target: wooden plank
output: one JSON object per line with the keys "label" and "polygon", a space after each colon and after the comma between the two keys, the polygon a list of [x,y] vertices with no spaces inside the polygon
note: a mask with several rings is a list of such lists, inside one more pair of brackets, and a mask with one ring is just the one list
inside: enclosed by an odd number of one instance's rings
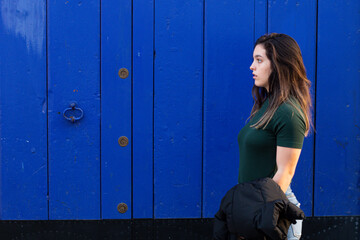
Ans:
{"label": "wooden plank", "polygon": [[319,1],[318,24],[318,53],[317,89],[316,125],[317,125],[315,165],[315,215],[319,216],[340,215],[360,215],[359,205],[360,193],[359,187],[360,161],[360,77],[359,71],[360,61],[359,20],[360,2],[356,0],[348,0],[346,1]]}
{"label": "wooden plank", "polygon": [[[94,0],[81,2],[67,1],[48,1],[48,36],[49,80],[48,84],[49,108],[49,155],[50,201],[49,211],[50,219],[100,219],[100,213],[100,91],[100,37],[100,26],[99,1]],[[84,117],[80,120],[74,123],[64,119],[63,112],[73,101],[77,102],[77,107],[83,109]],[[80,115],[80,109],[72,114]]]}
{"label": "wooden plank", "polygon": [[204,165],[203,172],[204,176],[203,191],[203,217],[213,217],[219,208],[221,199],[229,188],[237,184],[239,165],[239,148],[237,140],[237,135],[243,126],[250,113],[253,102],[251,92],[253,81],[250,67],[252,60],[254,29],[254,1],[233,1],[221,2],[212,0],[206,1],[205,24],[205,48],[204,73],[205,77],[204,102]]}
{"label": "wooden plank", "polygon": [[[316,1],[309,0],[300,2],[295,0],[281,2],[273,0],[275,1],[269,1],[268,12],[268,28],[269,32],[285,33],[295,39],[299,45],[302,53],[304,63],[307,73],[307,77],[312,83],[312,87],[311,91],[313,96],[313,103],[315,103],[314,99],[315,85],[316,50]],[[313,167],[314,135],[313,133],[304,139],[303,147],[297,167],[296,172],[291,185],[293,191],[301,204],[301,208],[308,217],[312,214],[313,177]]]}
{"label": "wooden plank", "polygon": [[[101,94],[102,98],[101,103],[101,155],[102,215],[102,219],[129,219],[132,217],[131,180],[132,169],[131,158],[132,140],[131,97],[132,78],[131,45],[131,1],[112,1],[101,1]],[[128,77],[124,79],[119,77],[118,72],[122,68],[126,68],[129,73]],[[123,147],[119,145],[118,140],[122,136],[128,137],[128,146]],[[123,213],[118,212],[117,207],[121,203],[125,203],[128,207],[127,212]]]}
{"label": "wooden plank", "polygon": [[47,117],[46,112],[47,108],[46,97],[46,1],[17,1],[5,0],[1,2],[0,39],[1,46],[0,51],[0,173],[0,220],[47,220],[48,216],[47,211],[47,141]]}
{"label": "wooden plank", "polygon": [[133,198],[133,218],[153,218],[153,75],[154,53],[154,0],[144,2],[140,1],[133,2],[133,64],[134,68],[133,79],[133,135]]}
{"label": "wooden plank", "polygon": [[186,0],[182,1],[171,0],[167,1],[156,2],[155,7],[155,94],[154,117],[154,156],[154,195],[155,218],[196,218],[201,217],[201,188],[202,158],[202,102],[203,78],[203,2]]}

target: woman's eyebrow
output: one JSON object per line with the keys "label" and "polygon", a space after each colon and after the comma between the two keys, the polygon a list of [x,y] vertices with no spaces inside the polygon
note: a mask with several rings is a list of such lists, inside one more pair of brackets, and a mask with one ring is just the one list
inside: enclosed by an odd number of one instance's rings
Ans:
{"label": "woman's eyebrow", "polygon": [[255,57],[263,57],[260,55],[255,55]]}

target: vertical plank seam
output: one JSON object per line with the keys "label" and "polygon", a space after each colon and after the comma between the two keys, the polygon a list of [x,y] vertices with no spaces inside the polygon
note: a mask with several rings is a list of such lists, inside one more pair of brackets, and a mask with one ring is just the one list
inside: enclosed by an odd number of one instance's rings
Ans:
{"label": "vertical plank seam", "polygon": [[101,69],[102,57],[101,52],[102,54],[102,28],[101,30],[102,22],[102,15],[101,0],[99,0],[100,16],[100,29],[99,27],[100,34],[100,38],[99,45],[100,43],[99,54],[100,59],[99,64],[99,70],[100,88],[99,87],[100,95],[100,134],[99,138],[100,138],[99,144],[100,148],[99,151],[100,157],[99,155],[100,163],[100,194],[100,219],[104,219],[102,217],[102,167],[101,169],[102,163],[102,157],[101,159],[102,153],[102,144],[101,146],[102,140],[102,115],[102,92],[101,88],[102,82],[102,77],[101,79],[102,74]]}
{"label": "vertical plank seam", "polygon": [[47,149],[46,155],[47,161],[47,197],[46,195],[47,201],[47,206],[48,220],[50,220],[50,208],[49,189],[49,125],[48,106],[49,99],[48,96],[48,79],[49,81],[48,74],[48,2],[47,0],[45,1],[46,15],[46,21],[45,25],[46,37],[46,125],[47,145],[46,143]]}
{"label": "vertical plank seam", "polygon": [[316,109],[317,83],[317,66],[318,58],[317,60],[318,50],[318,5],[318,0],[316,2],[316,24],[315,29],[316,27],[315,46],[315,77],[314,82],[315,80],[314,93],[314,122],[313,124],[314,128],[314,132],[313,151],[313,179],[312,198],[312,216],[314,216],[315,210],[315,169],[316,163],[315,165],[316,147]]}
{"label": "vertical plank seam", "polygon": [[[131,137],[131,141],[130,148],[131,146],[130,152],[131,158],[130,156],[131,166],[131,214],[130,219],[133,219],[133,1],[131,0],[131,46],[131,63],[130,61],[131,71],[130,69],[131,76],[130,80],[131,80],[131,120],[130,124],[131,126],[131,134],[130,139]],[[133,236],[134,229],[132,228],[131,227],[132,235]]]}
{"label": "vertical plank seam", "polygon": [[202,149],[201,154],[202,152],[201,161],[201,209],[201,218],[203,218],[203,213],[204,213],[203,209],[204,205],[203,202],[204,196],[203,198],[204,192],[204,184],[203,180],[204,168],[204,95],[205,77],[204,72],[205,63],[204,65],[205,59],[205,4],[206,4],[205,0],[203,2],[203,38],[202,59],[202,107],[202,144],[201,142]]}
{"label": "vertical plank seam", "polygon": [[[152,187],[153,187],[152,202],[152,211],[153,219],[155,219],[155,136],[155,108],[155,50],[155,4],[155,0],[153,0],[153,54],[152,52],[153,56],[152,58],[153,62],[153,79],[152,77],[153,83],[153,98],[152,117],[152,166],[152,177],[153,182]],[[155,235],[153,235],[153,239],[155,239]],[[154,230],[154,225],[153,227]],[[154,220],[153,223],[154,224]]]}

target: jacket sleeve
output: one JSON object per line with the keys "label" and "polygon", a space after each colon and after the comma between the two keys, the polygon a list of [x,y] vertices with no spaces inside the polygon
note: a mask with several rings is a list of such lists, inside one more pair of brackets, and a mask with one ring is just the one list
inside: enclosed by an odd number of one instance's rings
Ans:
{"label": "jacket sleeve", "polygon": [[305,215],[303,211],[298,207],[294,204],[290,202],[288,202],[286,207],[285,210],[285,216],[290,222],[294,224],[296,223],[296,219],[305,219]]}
{"label": "jacket sleeve", "polygon": [[231,203],[229,196],[230,191],[232,190],[229,190],[222,199],[221,202],[220,207],[218,211],[215,215],[213,233],[213,240],[226,240],[230,237],[230,233],[228,229],[227,223],[227,219],[226,210]]}
{"label": "jacket sleeve", "polygon": [[261,231],[264,235],[274,240],[283,240],[287,238],[287,230],[290,224],[289,221],[286,226],[278,225],[280,219],[280,215],[286,206],[285,202],[281,200],[275,200],[277,201],[269,202],[265,203],[265,204],[255,217],[254,220],[254,224],[257,230]]}
{"label": "jacket sleeve", "polygon": [[228,238],[228,234],[229,234],[226,222],[226,216],[223,210],[220,208],[218,212],[215,215],[213,233],[213,239],[216,240],[227,240]]}

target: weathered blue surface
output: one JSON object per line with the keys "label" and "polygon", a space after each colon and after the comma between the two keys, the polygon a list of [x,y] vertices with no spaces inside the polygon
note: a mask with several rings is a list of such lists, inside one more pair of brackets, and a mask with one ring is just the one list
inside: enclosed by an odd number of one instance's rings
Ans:
{"label": "weathered blue surface", "polygon": [[319,11],[318,46],[316,115],[317,129],[315,159],[315,198],[314,207],[316,216],[341,215],[360,215],[360,68],[360,1],[349,1],[337,2],[319,1]]}
{"label": "weathered blue surface", "polygon": [[46,14],[45,1],[30,2],[25,0],[19,1],[1,0],[0,34],[0,141],[0,219],[5,220],[33,219],[43,220],[48,218],[47,190],[47,135],[46,94]]}
{"label": "weathered blue surface", "polygon": [[252,60],[252,50],[254,31],[254,6],[253,1],[243,1],[237,4],[226,2],[219,4],[219,1],[207,1],[205,8],[205,42],[204,77],[204,159],[203,172],[204,176],[203,187],[203,217],[213,217],[219,208],[220,202],[226,191],[236,184],[238,178],[239,152],[237,136],[242,127],[246,124],[246,120],[251,110],[252,104],[251,90],[253,83],[250,67]]}
{"label": "weathered blue surface", "polygon": [[[254,41],[265,32],[283,32],[295,38],[301,48],[308,77],[313,84],[312,89],[315,106],[314,118],[317,131],[306,138],[293,183],[293,188],[307,216],[348,215],[359,215],[360,136],[359,15],[360,3],[354,0],[336,2],[255,0],[237,1],[115,1],[51,1],[1,0],[0,33],[0,168],[0,219],[119,219],[142,218],[190,218],[213,217],[225,192],[237,183],[239,157],[237,135],[250,113],[252,105],[251,89],[253,85],[250,67]],[[82,119],[72,123],[61,115],[72,102],[85,113]],[[125,148],[117,143],[120,136],[126,136],[130,142]],[[118,74],[120,67],[129,70],[129,76],[123,80]],[[118,203],[125,203],[129,209],[123,214],[117,211]]]}
{"label": "weathered blue surface", "polygon": [[195,218],[201,217],[202,175],[202,120],[203,64],[203,3],[199,1],[186,0],[174,1],[155,2],[155,48],[156,54],[154,71],[155,75],[154,114],[154,209],[156,218],[182,218],[186,217]]}
{"label": "weathered blue surface", "polygon": [[153,103],[154,95],[153,87],[154,47],[154,0],[148,1],[133,1],[133,68],[137,70],[133,72],[133,135],[135,136],[133,140],[133,218],[153,218],[153,212],[153,151],[153,113],[154,107]]}

